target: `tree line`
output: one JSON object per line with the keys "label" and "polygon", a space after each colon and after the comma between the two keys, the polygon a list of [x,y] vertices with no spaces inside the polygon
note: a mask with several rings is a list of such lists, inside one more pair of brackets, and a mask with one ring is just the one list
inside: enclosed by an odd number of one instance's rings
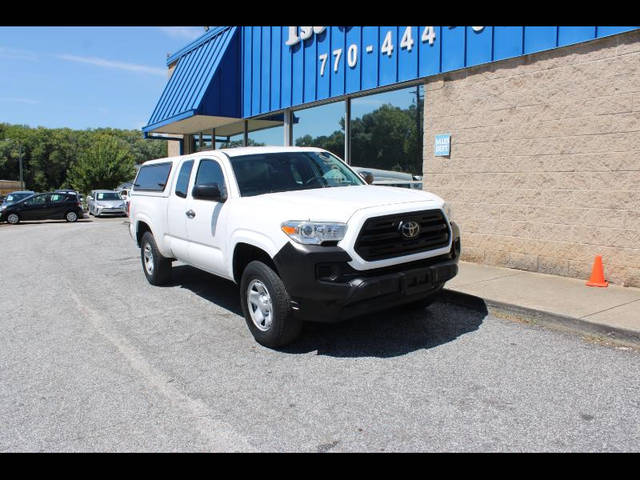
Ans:
{"label": "tree line", "polygon": [[93,189],[113,189],[120,183],[132,180],[135,175],[135,165],[151,159],[165,157],[167,153],[167,142],[163,140],[149,140],[143,138],[139,130],[130,130],[106,128],[79,130],[64,128],[55,129],[0,123],[0,179],[9,180],[19,180],[19,157],[22,152],[23,176],[26,189],[40,192],[63,188],[72,188],[85,194]]}

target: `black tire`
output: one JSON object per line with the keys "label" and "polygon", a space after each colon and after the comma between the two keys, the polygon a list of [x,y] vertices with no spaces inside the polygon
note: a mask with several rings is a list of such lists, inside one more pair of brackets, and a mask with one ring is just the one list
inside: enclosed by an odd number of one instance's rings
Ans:
{"label": "black tire", "polygon": [[70,211],[65,214],[65,220],[68,222],[76,222],[78,219],[79,218],[77,212],[73,211]]}
{"label": "black tire", "polygon": [[[21,220],[20,216],[16,213],[10,213],[7,217],[6,219],[7,223],[12,224],[14,225],[19,223]],[[15,217],[15,219],[17,220],[13,221]]]}
{"label": "black tire", "polygon": [[[150,232],[145,232],[141,241],[141,261],[143,271],[149,283],[156,286],[163,285],[169,282],[171,278],[171,271],[172,267],[170,259],[162,256],[159,251],[153,236]],[[145,252],[148,252],[152,260],[150,267],[145,257]]]}
{"label": "black tire", "polygon": [[[242,274],[240,285],[240,296],[243,313],[248,327],[256,341],[264,346],[272,348],[282,347],[294,341],[302,331],[302,320],[294,316],[289,295],[284,284],[278,275],[267,265],[259,261],[252,261],[247,265]],[[262,325],[263,329],[258,328],[252,317],[250,310],[257,311],[248,302],[248,290],[253,281],[253,287],[261,285],[266,288],[271,301],[270,326]]]}

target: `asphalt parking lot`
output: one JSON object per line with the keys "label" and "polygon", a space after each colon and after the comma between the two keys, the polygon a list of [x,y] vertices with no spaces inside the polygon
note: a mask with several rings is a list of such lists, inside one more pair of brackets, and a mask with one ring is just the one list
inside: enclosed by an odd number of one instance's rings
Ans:
{"label": "asphalt parking lot", "polygon": [[591,343],[575,336],[504,320],[449,304],[436,303],[428,309],[386,312],[334,325],[308,324],[299,342],[282,350],[265,349],[253,340],[241,315],[236,285],[184,265],[175,264],[171,285],[157,288],[148,284],[140,268],[139,251],[127,232],[126,218],[90,219],[71,224],[63,222],[32,222],[15,226],[0,224],[1,287],[0,384],[0,451],[264,451],[268,452],[521,451],[640,451],[640,351]]}

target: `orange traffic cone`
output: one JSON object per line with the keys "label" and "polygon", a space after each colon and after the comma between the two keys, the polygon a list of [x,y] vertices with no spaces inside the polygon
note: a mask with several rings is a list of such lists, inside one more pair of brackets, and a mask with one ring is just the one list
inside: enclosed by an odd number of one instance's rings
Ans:
{"label": "orange traffic cone", "polygon": [[586,283],[587,286],[606,287],[608,286],[608,282],[604,278],[602,258],[601,255],[597,255],[594,262],[590,279]]}

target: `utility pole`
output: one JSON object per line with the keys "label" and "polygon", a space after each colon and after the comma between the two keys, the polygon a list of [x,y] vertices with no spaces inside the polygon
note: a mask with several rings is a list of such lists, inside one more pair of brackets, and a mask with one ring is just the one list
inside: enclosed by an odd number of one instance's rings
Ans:
{"label": "utility pole", "polygon": [[422,175],[423,149],[423,144],[422,140],[423,134],[421,126],[421,122],[420,99],[421,99],[420,92],[420,85],[416,85],[416,130],[417,152],[417,162],[416,166],[419,170],[417,174]]}
{"label": "utility pole", "polygon": [[24,190],[23,172],[22,155],[22,147],[21,142],[18,142],[19,146],[19,170],[20,180],[21,190]]}

